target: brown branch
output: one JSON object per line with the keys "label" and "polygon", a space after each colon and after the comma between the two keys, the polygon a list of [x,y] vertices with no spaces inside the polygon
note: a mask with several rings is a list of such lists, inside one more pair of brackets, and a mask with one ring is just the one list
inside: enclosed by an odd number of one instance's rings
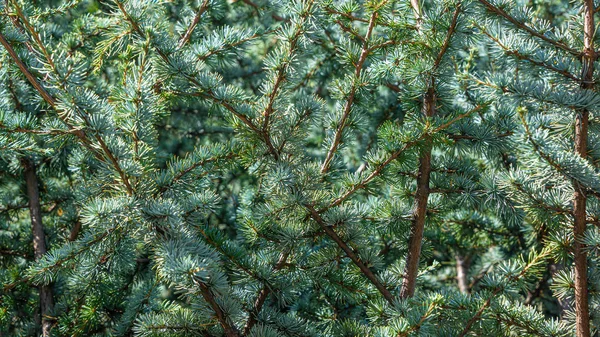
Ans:
{"label": "brown branch", "polygon": [[547,63],[533,60],[532,58],[519,52],[518,50],[514,50],[505,45],[497,38],[488,33],[485,27],[478,26],[484,35],[485,35],[493,41],[504,50],[507,55],[511,55],[520,60],[524,60],[529,62],[534,65],[540,66],[564,76],[579,83],[581,79],[567,71],[559,69]]}
{"label": "brown branch", "polygon": [[[119,227],[115,227],[104,232],[94,239],[78,250],[67,256],[59,260],[54,264],[48,267],[42,269],[40,272],[41,273],[60,267],[66,262],[76,257],[80,254],[89,249],[96,243],[100,242],[102,240],[117,229]],[[35,275],[30,276],[22,277],[15,281],[11,283],[4,286],[3,289],[5,292],[12,289],[18,285],[22,283],[29,283]]]}
{"label": "brown branch", "polygon": [[189,167],[175,175],[169,182],[168,184],[162,187],[159,191],[159,193],[163,193],[171,186],[181,179],[190,172],[199,167],[201,167],[213,162],[220,160],[230,159],[236,157],[238,154],[231,152],[221,157],[218,156],[205,159],[197,162],[189,166]]}
{"label": "brown branch", "polygon": [[77,238],[81,229],[81,223],[78,219],[73,226],[70,232],[69,237],[69,241],[75,241]]}
{"label": "brown branch", "polygon": [[[491,294],[481,306],[472,318],[468,320],[463,330],[458,337],[465,337],[472,327],[475,322],[479,320],[483,313],[490,305],[493,298],[504,289],[504,285],[500,285],[495,288]],[[509,276],[507,282],[513,282],[523,277],[529,270],[531,268],[537,264],[539,260],[546,258],[550,254],[550,250],[546,250],[537,255],[534,260],[528,263],[518,274],[513,276]]]}
{"label": "brown branch", "polygon": [[[31,219],[33,239],[33,247],[35,260],[39,261],[47,252],[46,240],[43,226],[37,176],[36,171],[36,167],[33,161],[29,159],[23,158],[22,163],[24,170],[24,176],[27,188],[27,193],[29,201],[29,207]],[[46,337],[50,336],[50,332],[53,322],[48,318],[53,309],[54,305],[53,300],[52,285],[39,285],[40,309],[41,317],[37,319],[41,324],[42,328],[42,335]]]}
{"label": "brown branch", "polygon": [[178,45],[178,48],[182,48],[189,40],[195,28],[201,19],[201,18],[203,14],[208,8],[209,0],[204,0],[201,6],[195,16],[193,20],[182,37],[181,38]]}
{"label": "brown branch", "polygon": [[363,274],[379,291],[386,300],[392,305],[394,305],[394,300],[393,296],[390,292],[380,281],[370,269],[365,265],[356,252],[345,243],[337,234],[332,227],[327,224],[312,205],[305,204],[306,209],[310,212],[310,215],[330,238],[337,244],[360,270]]}
{"label": "brown branch", "polygon": [[[276,160],[280,157],[269,136],[258,127],[246,116],[238,112],[230,103],[216,97],[213,91],[209,89],[205,89],[205,91],[197,95],[211,100],[214,102],[219,104],[229,111],[239,119],[262,139],[270,152]],[[149,38],[144,33],[136,22],[131,17],[121,3],[117,0],[115,0],[117,6],[136,33],[142,37]],[[154,49],[165,62],[169,64],[170,62],[168,55],[162,50],[158,46],[154,45]],[[195,85],[201,88],[203,87],[196,79],[184,73],[185,78],[187,79]]]}
{"label": "brown branch", "polygon": [[436,58],[433,65],[433,72],[435,72],[441,63],[441,62],[449,47],[451,39],[454,34],[456,30],[458,17],[461,11],[461,7],[460,2],[456,7],[456,8],[453,14],[452,20],[445,39],[442,45],[441,49]]}
{"label": "brown branch", "polygon": [[16,0],[13,0],[13,5],[17,13],[17,15],[23,22],[28,31],[35,41],[38,47],[41,51],[47,60],[50,66],[54,69],[56,69],[55,65],[50,55],[42,42],[40,37],[35,28],[31,25],[29,21],[22,11]]}
{"label": "brown branch", "polygon": [[289,48],[287,52],[286,61],[280,66],[276,76],[272,91],[268,97],[268,102],[263,112],[264,119],[262,129],[265,137],[270,139],[269,128],[270,117],[273,112],[273,106],[279,90],[285,79],[288,68],[293,54],[296,50],[298,40],[302,34],[302,26],[304,22],[309,14],[314,2],[313,0],[309,1],[309,2],[302,18],[302,22],[298,24],[293,36],[289,42]]}
{"label": "brown branch", "polygon": [[352,106],[354,101],[357,88],[357,83],[360,79],[360,77],[364,63],[369,53],[369,41],[379,13],[375,10],[371,16],[365,37],[364,37],[362,49],[359,59],[355,67],[354,78],[354,82],[350,90],[349,96],[345,105],[343,114],[340,121],[332,143],[321,168],[321,174],[324,174],[328,172],[330,164],[340,144],[343,131],[346,126],[346,122],[350,114]]}
{"label": "brown branch", "polygon": [[[259,293],[254,303],[253,308],[249,312],[249,317],[247,322],[243,330],[243,335],[246,336],[249,334],[252,328],[257,322],[258,315],[260,312],[268,296],[272,290],[266,283]],[[272,269],[273,272],[280,270],[286,263],[289,253],[285,252],[280,254],[280,258]]]}
{"label": "brown branch", "polygon": [[[93,149],[90,142],[84,132],[76,129],[64,118],[60,116],[61,111],[57,106],[56,100],[47,92],[31,73],[20,59],[12,47],[0,32],[0,42],[8,52],[10,56],[30,83],[42,97],[53,109],[57,111],[60,119],[82,142],[99,160],[104,162],[103,156]],[[133,191],[128,179],[117,160],[99,135],[95,133],[94,137],[99,143],[104,153],[109,159],[119,175],[127,190],[127,195],[132,195]],[[29,24],[25,17],[21,17],[29,29],[31,34],[39,45],[38,47],[42,49],[50,65],[55,69],[54,64],[50,56],[47,52],[35,30]],[[82,116],[89,126],[90,123],[87,117]],[[20,11],[19,7],[15,5],[19,13]]]}
{"label": "brown branch", "polygon": [[227,318],[225,314],[215,299],[209,288],[201,281],[196,282],[199,286],[201,294],[204,299],[209,305],[214,312],[221,326],[223,327],[226,337],[239,337],[240,335],[236,327],[231,324]]}
{"label": "brown branch", "polygon": [[524,23],[517,20],[504,10],[493,5],[489,1],[485,0],[477,0],[481,3],[491,12],[505,19],[520,29],[535,37],[547,42],[547,43],[565,51],[572,55],[577,57],[581,56],[581,53],[571,48],[567,45],[549,38],[545,35],[536,31],[528,26]]}
{"label": "brown branch", "polygon": [[471,256],[466,256],[459,254],[461,253],[456,253],[455,255],[457,276],[456,277],[459,289],[461,293],[466,294],[470,293],[470,291],[468,279],[468,275],[471,262]]}
{"label": "brown branch", "polygon": [[474,316],[471,317],[467,322],[466,326],[458,337],[465,337],[466,335],[470,330],[473,324],[480,318],[483,313],[490,305],[492,300],[503,288],[498,286],[480,307]]}
{"label": "brown branch", "polygon": [[358,17],[353,15],[349,13],[340,12],[330,7],[326,7],[325,10],[330,14],[334,14],[342,16],[348,19],[353,21],[357,21],[367,23],[369,23],[369,20]]}
{"label": "brown branch", "polygon": [[397,150],[391,154],[389,158],[375,168],[372,173],[359,183],[355,185],[340,197],[334,200],[333,202],[319,210],[319,213],[323,213],[329,209],[339,205],[359,190],[364,188],[375,178],[380,175],[385,167],[407,150],[418,144],[421,141],[428,135],[441,131],[447,128],[457,121],[474,113],[479,111],[485,107],[485,105],[479,105],[473,109],[457,116],[451,120],[434,129],[430,133],[426,133],[414,140],[405,144],[402,148]]}
{"label": "brown branch", "polygon": [[433,313],[436,308],[436,304],[437,303],[433,302],[429,305],[428,309],[422,316],[417,324],[409,329],[402,332],[398,334],[398,337],[404,337],[408,336],[411,332],[418,331],[429,316]]}

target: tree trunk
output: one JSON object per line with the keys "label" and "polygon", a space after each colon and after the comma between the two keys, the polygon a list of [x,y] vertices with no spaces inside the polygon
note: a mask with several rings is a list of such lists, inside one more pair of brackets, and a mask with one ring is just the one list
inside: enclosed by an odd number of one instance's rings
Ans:
{"label": "tree trunk", "polygon": [[461,293],[466,294],[470,293],[469,283],[468,278],[468,274],[471,262],[471,258],[467,256],[463,256],[457,253],[455,256],[456,261],[457,277],[458,286]]}
{"label": "tree trunk", "polygon": [[[40,259],[47,251],[43,226],[37,178],[35,165],[32,160],[27,159],[23,159],[22,162],[27,189],[27,193],[29,201],[29,207],[32,227],[34,256],[36,261]],[[50,285],[39,286],[40,306],[41,317],[42,335],[45,337],[50,336],[50,331],[52,327],[52,319],[49,318],[53,308],[53,300],[52,289]]]}
{"label": "tree trunk", "polygon": [[[585,232],[586,226],[586,204],[587,198],[583,187],[576,180],[574,183],[573,210],[574,220],[574,240],[573,247],[575,270],[575,295],[576,325],[577,337],[590,337],[590,324],[588,298],[587,261],[587,254],[584,246],[581,241]],[[595,58],[596,58],[594,47],[593,38],[595,31],[594,15],[595,9],[593,0],[584,0],[584,50],[582,60],[582,88],[590,90],[593,86],[593,75]],[[575,152],[583,158],[587,157],[587,145],[589,114],[588,109],[582,109],[577,111],[575,125]]]}
{"label": "tree trunk", "polygon": [[[431,147],[430,140],[426,139],[426,147],[423,151],[419,160],[419,169],[417,179],[417,186],[413,208],[413,216],[410,236],[408,246],[408,250],[404,272],[403,282],[400,297],[403,298],[413,297],[416,286],[416,282],[423,238],[428,199],[430,193],[429,184],[431,169]],[[424,98],[423,111],[425,116],[430,117],[435,114],[435,100],[436,100],[433,80],[431,85]]]}

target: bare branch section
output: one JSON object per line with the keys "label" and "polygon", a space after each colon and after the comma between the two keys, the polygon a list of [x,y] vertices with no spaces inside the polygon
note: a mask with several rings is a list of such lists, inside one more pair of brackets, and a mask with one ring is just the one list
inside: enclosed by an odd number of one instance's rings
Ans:
{"label": "bare branch section", "polygon": [[[44,226],[43,228],[40,200],[36,167],[33,161],[29,159],[22,159],[22,165],[24,169],[24,176],[27,188],[27,193],[29,201],[29,208],[32,227],[34,256],[36,261],[43,257],[47,250],[45,239]],[[39,285],[40,309],[41,317],[39,320],[42,327],[42,335],[45,337],[50,336],[50,332],[53,322],[50,316],[54,306],[52,289],[52,285]]]}
{"label": "bare branch section", "polygon": [[458,286],[461,293],[466,294],[470,293],[470,290],[468,278],[469,269],[471,261],[471,256],[464,256],[459,253],[458,252],[455,256],[456,263],[457,277]]}

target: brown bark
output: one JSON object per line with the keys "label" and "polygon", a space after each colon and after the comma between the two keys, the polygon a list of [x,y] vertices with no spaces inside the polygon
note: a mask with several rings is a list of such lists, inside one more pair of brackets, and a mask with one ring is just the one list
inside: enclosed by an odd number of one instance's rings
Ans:
{"label": "brown bark", "polygon": [[[574,274],[575,280],[575,295],[576,325],[577,337],[590,337],[590,324],[588,298],[587,261],[587,255],[584,245],[581,241],[585,232],[586,226],[586,205],[587,197],[584,192],[584,188],[576,180],[574,183],[573,208],[574,224],[574,240],[573,247],[575,270]],[[590,90],[593,86],[593,78],[594,64],[596,56],[594,49],[593,36],[595,31],[594,14],[594,4],[593,0],[584,0],[584,50],[582,60],[582,88]],[[575,131],[575,152],[583,158],[587,157],[587,145],[589,114],[588,109],[583,109],[576,112]]]}
{"label": "brown bark", "polygon": [[229,320],[215,299],[209,288],[202,282],[198,282],[199,287],[201,291],[201,295],[211,308],[214,312],[218,321],[224,330],[225,336],[228,337],[239,337],[240,335],[237,329]]}
{"label": "brown bark", "polygon": [[81,229],[81,223],[78,219],[75,224],[73,226],[70,232],[69,237],[69,241],[75,241],[77,238]]}
{"label": "brown bark", "polygon": [[[249,313],[249,317],[247,322],[243,330],[243,335],[248,335],[253,327],[257,323],[257,319],[260,312],[268,296],[271,292],[269,285],[265,284],[259,293],[254,303],[253,307]],[[273,268],[273,271],[277,271],[281,269],[285,264],[289,254],[290,253],[286,252],[281,254],[278,261]]]}
{"label": "brown bark", "polygon": [[[35,164],[30,159],[23,159],[22,162],[27,189],[27,193],[29,201],[29,207],[32,227],[34,256],[36,261],[40,259],[47,251],[45,239],[45,235],[43,227],[36,169]],[[41,319],[39,319],[42,327],[42,335],[45,337],[50,336],[50,332],[53,323],[50,315],[53,309],[53,298],[51,285],[43,285],[39,287],[40,305]]]}
{"label": "brown bark", "polygon": [[320,226],[323,230],[345,253],[361,271],[364,276],[368,278],[371,282],[379,291],[386,300],[392,305],[394,305],[394,298],[390,292],[381,282],[378,278],[359,257],[357,252],[346,244],[336,233],[331,226],[328,226],[316,210],[311,205],[305,205],[311,214],[311,216]]}
{"label": "brown bark", "polygon": [[[413,216],[411,228],[411,232],[408,244],[408,252],[404,272],[404,277],[400,297],[403,298],[413,297],[416,286],[416,282],[423,238],[428,199],[430,193],[429,184],[431,169],[431,147],[430,140],[426,139],[427,146],[423,151],[419,160],[419,169],[417,177],[417,187],[413,209]],[[423,112],[428,117],[435,115],[435,93],[432,84],[424,99]]]}
{"label": "brown bark", "polygon": [[469,285],[468,274],[471,262],[471,258],[467,256],[463,256],[460,254],[456,254],[455,257],[456,261],[457,277],[458,286],[461,293],[466,294],[470,293],[470,289]]}

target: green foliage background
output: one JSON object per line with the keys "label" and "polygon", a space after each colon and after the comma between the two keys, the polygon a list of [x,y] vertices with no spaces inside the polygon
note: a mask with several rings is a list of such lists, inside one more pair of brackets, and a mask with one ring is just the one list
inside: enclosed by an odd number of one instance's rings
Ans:
{"label": "green foliage background", "polygon": [[[4,47],[0,49],[0,279],[0,336],[39,335],[38,285],[52,285],[55,305],[50,319],[54,336],[572,336],[575,330],[572,213],[573,181],[582,185],[588,196],[588,228],[583,238],[589,262],[589,294],[592,334],[600,328],[599,205],[600,131],[597,114],[600,98],[595,89],[581,89],[582,4],[561,0],[487,1],[517,20],[512,22],[488,9],[481,1],[461,0],[420,1],[421,13],[416,15],[410,0],[346,1],[96,0],[44,1],[10,0],[0,2],[0,32],[51,100],[43,98]],[[400,298],[412,221],[420,160],[430,150],[432,164],[425,230],[415,297]],[[28,203],[21,161],[24,157],[36,162],[48,253],[34,262]],[[573,153],[574,115],[583,109],[591,111],[587,159]],[[435,115],[423,116],[424,98],[435,91]],[[464,261],[466,288],[458,288],[457,261]]]}

